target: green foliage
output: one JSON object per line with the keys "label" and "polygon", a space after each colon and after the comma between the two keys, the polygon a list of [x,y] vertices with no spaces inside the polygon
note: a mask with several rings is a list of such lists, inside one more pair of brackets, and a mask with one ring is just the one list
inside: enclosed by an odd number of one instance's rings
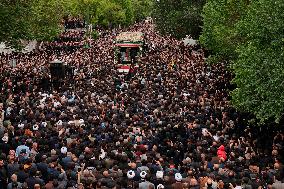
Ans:
{"label": "green foliage", "polygon": [[[90,24],[96,25],[100,25],[106,27],[127,26],[131,24],[135,21],[145,19],[146,17],[151,15],[152,5],[153,0],[79,0],[77,5],[71,5],[76,8],[71,9],[71,13],[72,12],[78,15],[83,15],[84,19]],[[64,0],[67,1],[75,1],[73,0]]]}
{"label": "green foliage", "polygon": [[93,39],[97,39],[99,37],[99,33],[95,30],[93,30],[91,34],[91,35]]}
{"label": "green foliage", "polygon": [[113,1],[103,0],[104,1],[100,1],[100,11],[98,14],[98,24],[107,27],[113,26],[117,26],[120,24],[125,24],[126,22],[126,16],[125,11],[120,4],[118,4]]}
{"label": "green foliage", "polygon": [[278,121],[283,118],[284,104],[284,87],[283,83],[284,79],[284,19],[283,14],[284,2],[280,0],[208,0],[203,11],[204,26],[200,40],[201,44],[207,48],[211,53],[208,61],[212,62],[226,61],[229,62],[235,77],[232,82],[238,87],[232,93],[232,103],[238,110],[248,112],[254,114],[259,123],[264,123],[272,119]]}
{"label": "green foliage", "polygon": [[230,61],[234,60],[237,56],[236,49],[239,43],[243,40],[236,31],[236,25],[246,14],[250,0],[218,0],[220,1],[212,0],[208,0],[206,4],[203,9],[203,20],[204,24],[202,32],[200,39],[201,44],[207,48],[211,53],[210,61],[217,62],[221,60],[225,60]]}
{"label": "green foliage", "polygon": [[247,14],[236,26],[237,32],[246,40],[239,45],[236,51],[239,55],[238,59],[234,62],[233,67],[235,77],[233,82],[237,84],[238,88],[233,91],[233,103],[238,109],[254,113],[256,116],[262,123],[272,118],[277,121],[282,117],[284,106],[284,87],[283,83],[284,79],[284,25],[284,19],[283,14],[284,2],[281,0],[259,0],[251,5]]}
{"label": "green foliage", "polygon": [[146,18],[152,14],[153,4],[153,0],[132,0],[132,6],[134,14],[134,20],[136,21],[140,21]]}
{"label": "green foliage", "polygon": [[201,14],[203,6],[206,1],[204,0],[193,1],[183,0],[174,1],[170,0],[161,0],[159,1],[155,1],[153,7],[154,7],[153,12],[153,16],[155,20],[158,30],[163,34],[170,34],[178,38],[182,38],[187,35],[191,35],[195,39],[199,37],[201,30],[202,23],[202,19]]}
{"label": "green foliage", "polygon": [[119,5],[120,5],[124,12],[125,16],[125,20],[123,24],[125,25],[129,25],[133,23],[134,16],[134,12],[132,4],[132,1],[130,0],[114,0],[115,3]]}
{"label": "green foliage", "polygon": [[64,8],[63,13],[66,17],[66,15],[74,16],[78,16],[78,13],[83,12],[84,8],[86,13],[86,5],[87,5],[89,1],[83,0],[60,0],[61,3]]}
{"label": "green foliage", "polygon": [[[152,0],[75,0],[0,0],[0,41],[4,41],[8,45],[20,49],[21,45],[20,40],[29,40],[34,39],[40,41],[50,41],[61,32],[63,28],[60,24],[64,16],[82,16],[88,24],[101,25],[105,27],[126,26],[132,24],[137,18],[145,18],[150,12],[151,7],[149,2]],[[138,4],[142,12],[139,11],[137,6]]]}
{"label": "green foliage", "polygon": [[16,1],[12,2],[7,0],[2,0],[4,1],[0,1],[0,40],[3,41],[7,41],[9,45],[19,48],[20,46],[18,43],[19,39],[26,39],[30,37],[30,35],[28,31],[29,26],[25,19],[22,15],[28,15],[30,11],[30,2],[26,1]]}
{"label": "green foliage", "polygon": [[[76,5],[75,3],[73,6],[76,7],[71,15],[75,16],[80,15],[82,15],[84,19],[87,23],[88,24],[96,24],[98,21],[98,15],[100,7],[100,5],[99,0],[78,0]],[[75,0],[71,0],[73,1]]]}
{"label": "green foliage", "polygon": [[26,0],[12,1],[4,0],[0,2],[0,41],[5,41],[7,45],[9,45],[17,49],[21,48],[20,40],[26,40],[35,39],[40,41],[43,40],[51,40],[60,32],[60,28],[59,23],[62,17],[63,17],[64,9],[62,5],[62,1],[54,0]]}
{"label": "green foliage", "polygon": [[58,35],[63,28],[60,28],[59,23],[61,20],[64,14],[64,10],[63,3],[57,0],[38,0],[33,2],[31,6],[31,11],[29,21],[29,32],[34,40],[35,39],[36,39],[40,41],[50,41],[55,38],[54,37]]}

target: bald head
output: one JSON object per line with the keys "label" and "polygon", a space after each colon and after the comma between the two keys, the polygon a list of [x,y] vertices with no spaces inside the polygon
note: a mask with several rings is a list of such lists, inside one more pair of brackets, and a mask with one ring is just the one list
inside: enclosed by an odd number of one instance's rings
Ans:
{"label": "bald head", "polygon": [[215,169],[213,170],[218,170],[219,168],[219,164],[214,164],[213,168]]}
{"label": "bald head", "polygon": [[136,169],[136,163],[131,163],[130,167],[133,169]]}
{"label": "bald head", "polygon": [[110,176],[109,175],[109,172],[107,170],[103,172],[103,176],[106,177]]}
{"label": "bald head", "polygon": [[193,177],[190,181],[190,186],[194,186],[198,185],[198,181],[194,178]]}
{"label": "bald head", "polygon": [[274,169],[279,169],[280,168],[280,164],[278,163],[274,163]]}

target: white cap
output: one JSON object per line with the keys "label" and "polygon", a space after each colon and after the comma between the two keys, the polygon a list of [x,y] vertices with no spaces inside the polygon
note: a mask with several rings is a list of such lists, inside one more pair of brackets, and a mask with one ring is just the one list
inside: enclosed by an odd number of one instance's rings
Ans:
{"label": "white cap", "polygon": [[22,123],[23,124],[18,124],[19,129],[20,128],[24,128],[24,124]]}
{"label": "white cap", "polygon": [[19,112],[20,115],[22,115],[22,114],[24,110],[25,109],[21,109]]}
{"label": "white cap", "polygon": [[129,170],[127,173],[128,180],[129,179],[131,179],[135,177],[135,172],[133,170]]}
{"label": "white cap", "polygon": [[62,147],[61,149],[61,153],[64,154],[68,153],[67,152],[67,148],[66,147]]}
{"label": "white cap", "polygon": [[158,186],[157,184],[157,189],[164,189],[165,188],[164,185],[160,184]]}
{"label": "white cap", "polygon": [[7,137],[6,135],[2,137],[2,141],[6,143],[7,143],[9,138],[8,139],[8,135]]}
{"label": "white cap", "polygon": [[99,100],[99,103],[102,104],[104,102],[101,100]]}
{"label": "white cap", "polygon": [[74,121],[68,121],[69,126],[70,124],[74,124]]}
{"label": "white cap", "polygon": [[43,127],[46,127],[47,125],[47,123],[45,122],[43,122],[41,123]]}
{"label": "white cap", "polygon": [[102,148],[101,150],[101,154],[99,155],[100,159],[104,159],[106,155],[106,153]]}
{"label": "white cap", "polygon": [[57,125],[61,126],[63,124],[62,120],[59,120],[57,123]]}
{"label": "white cap", "polygon": [[83,118],[82,120],[81,118],[79,121],[79,124],[83,124],[84,122]]}
{"label": "white cap", "polygon": [[36,131],[40,128],[39,127],[36,123],[34,126],[33,124],[33,130]]}
{"label": "white cap", "polygon": [[157,171],[156,174],[157,179],[162,179],[164,175],[163,171]]}
{"label": "white cap", "polygon": [[142,171],[140,174],[140,177],[143,179],[146,177],[147,173],[146,171]]}
{"label": "white cap", "polygon": [[182,179],[182,175],[179,173],[175,173],[175,180],[177,181],[181,181]]}
{"label": "white cap", "polygon": [[84,121],[85,120],[81,119],[79,121],[79,125],[83,127],[85,126]]}

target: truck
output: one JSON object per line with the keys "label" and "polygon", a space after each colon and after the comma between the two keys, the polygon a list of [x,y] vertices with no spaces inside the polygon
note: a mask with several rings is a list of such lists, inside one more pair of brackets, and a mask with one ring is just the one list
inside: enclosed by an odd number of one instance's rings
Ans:
{"label": "truck", "polygon": [[119,73],[128,73],[132,70],[134,70],[138,68],[139,67],[140,59],[142,55],[142,53],[144,42],[144,34],[141,32],[123,32],[119,34],[118,34],[115,39],[115,51],[114,62]]}

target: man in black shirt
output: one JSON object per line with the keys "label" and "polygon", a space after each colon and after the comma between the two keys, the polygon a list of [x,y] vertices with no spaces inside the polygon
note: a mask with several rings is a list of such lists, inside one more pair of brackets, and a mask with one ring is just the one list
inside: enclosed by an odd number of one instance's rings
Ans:
{"label": "man in black shirt", "polygon": [[0,189],[6,189],[7,187],[7,179],[8,181],[7,173],[7,169],[3,159],[0,159]]}

